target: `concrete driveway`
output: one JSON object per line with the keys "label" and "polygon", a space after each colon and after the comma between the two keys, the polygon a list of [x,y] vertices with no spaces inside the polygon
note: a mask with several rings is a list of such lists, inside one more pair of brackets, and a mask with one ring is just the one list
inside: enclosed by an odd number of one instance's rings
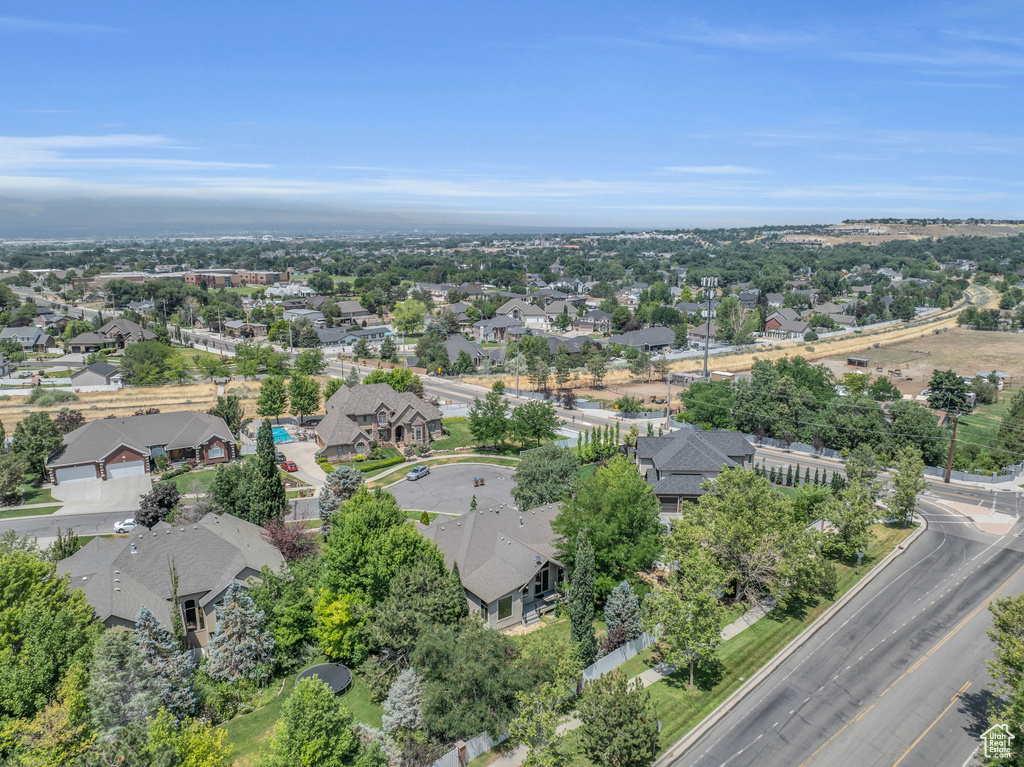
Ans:
{"label": "concrete driveway", "polygon": [[326,475],[317,464],[315,456],[318,447],[316,441],[309,440],[305,441],[296,441],[276,444],[276,449],[284,454],[288,460],[294,461],[298,467],[298,471],[290,473],[295,477],[315,487],[322,487]]}
{"label": "concrete driveway", "polygon": [[61,515],[106,512],[134,511],[138,509],[140,496],[149,492],[152,487],[152,480],[149,474],[110,479],[105,481],[99,480],[91,480],[63,483],[51,488],[51,495],[65,504],[61,511]]}
{"label": "concrete driveway", "polygon": [[[461,514],[469,511],[472,497],[476,496],[478,508],[492,508],[505,504],[506,508],[515,505],[511,495],[514,473],[511,468],[491,465],[463,463],[431,467],[431,473],[425,477],[414,481],[402,480],[388,487],[403,509],[420,510],[453,514]],[[485,481],[484,487],[473,487],[473,477],[482,477]]]}

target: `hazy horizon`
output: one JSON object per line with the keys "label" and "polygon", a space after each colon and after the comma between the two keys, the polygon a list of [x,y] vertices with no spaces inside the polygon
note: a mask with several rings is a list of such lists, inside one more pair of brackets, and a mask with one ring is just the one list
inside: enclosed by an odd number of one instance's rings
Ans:
{"label": "hazy horizon", "polygon": [[1008,0],[958,3],[795,2],[782,11],[755,3],[679,8],[660,3],[487,6],[457,2],[431,6],[407,2],[254,7],[238,2],[141,5],[115,0],[93,7],[59,0],[22,15],[0,15],[0,37],[7,53],[0,139],[0,238],[86,233],[400,228],[574,230],[737,226],[878,217],[1020,218],[1024,209],[1022,105],[1014,96],[1024,71],[1024,43],[1005,30],[1022,27],[1024,7]]}

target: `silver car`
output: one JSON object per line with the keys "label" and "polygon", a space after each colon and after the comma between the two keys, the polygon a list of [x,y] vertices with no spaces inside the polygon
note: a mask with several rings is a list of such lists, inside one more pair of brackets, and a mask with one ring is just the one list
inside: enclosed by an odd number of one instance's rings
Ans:
{"label": "silver car", "polygon": [[137,526],[134,518],[130,518],[114,524],[114,532],[118,534],[125,534],[131,531]]}

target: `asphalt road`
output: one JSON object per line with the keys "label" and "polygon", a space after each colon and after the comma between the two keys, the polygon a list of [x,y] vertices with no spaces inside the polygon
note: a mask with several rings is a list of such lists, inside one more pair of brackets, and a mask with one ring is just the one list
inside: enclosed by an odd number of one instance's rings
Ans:
{"label": "asphalt road", "polygon": [[[992,490],[984,487],[974,487],[955,484],[946,484],[937,478],[927,477],[928,486],[924,494],[941,501],[950,501],[971,504],[982,504],[987,508],[993,508],[993,501],[995,510],[1013,514],[1017,512],[1021,503],[1018,492],[999,489]],[[755,446],[755,462],[759,465],[763,462],[769,470],[773,467],[785,469],[789,466],[799,464],[802,475],[809,466],[813,477],[815,469],[827,470],[830,476],[837,469],[843,474],[843,465],[835,461],[820,458],[797,452],[787,453],[778,449]]]}
{"label": "asphalt road", "polygon": [[788,767],[870,765],[903,766],[966,765],[978,746],[991,682],[985,662],[993,652],[984,631],[990,619],[986,606],[993,597],[1019,592],[1024,586],[1024,543],[1014,535],[1022,529],[1019,523],[1007,537],[982,534],[958,518],[921,503],[930,526],[911,547],[854,598],[819,631],[684,753],[662,762],[673,767],[742,767],[747,765]]}
{"label": "asphalt road", "polygon": [[114,523],[133,517],[131,512],[118,511],[68,515],[44,515],[7,520],[0,520],[0,531],[14,530],[17,535],[49,540],[56,537],[58,529],[71,529],[80,535],[110,534],[114,532]]}

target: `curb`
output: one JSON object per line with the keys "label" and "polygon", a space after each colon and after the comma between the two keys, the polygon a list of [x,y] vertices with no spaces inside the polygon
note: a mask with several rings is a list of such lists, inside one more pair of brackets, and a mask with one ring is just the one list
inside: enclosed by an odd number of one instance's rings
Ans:
{"label": "curb", "polygon": [[900,544],[810,625],[736,690],[700,723],[653,763],[652,767],[667,767],[675,759],[681,756],[750,693],[754,691],[769,675],[819,631],[825,625],[881,572],[909,547],[927,528],[927,521],[924,516],[914,515],[922,523],[904,542]]}

